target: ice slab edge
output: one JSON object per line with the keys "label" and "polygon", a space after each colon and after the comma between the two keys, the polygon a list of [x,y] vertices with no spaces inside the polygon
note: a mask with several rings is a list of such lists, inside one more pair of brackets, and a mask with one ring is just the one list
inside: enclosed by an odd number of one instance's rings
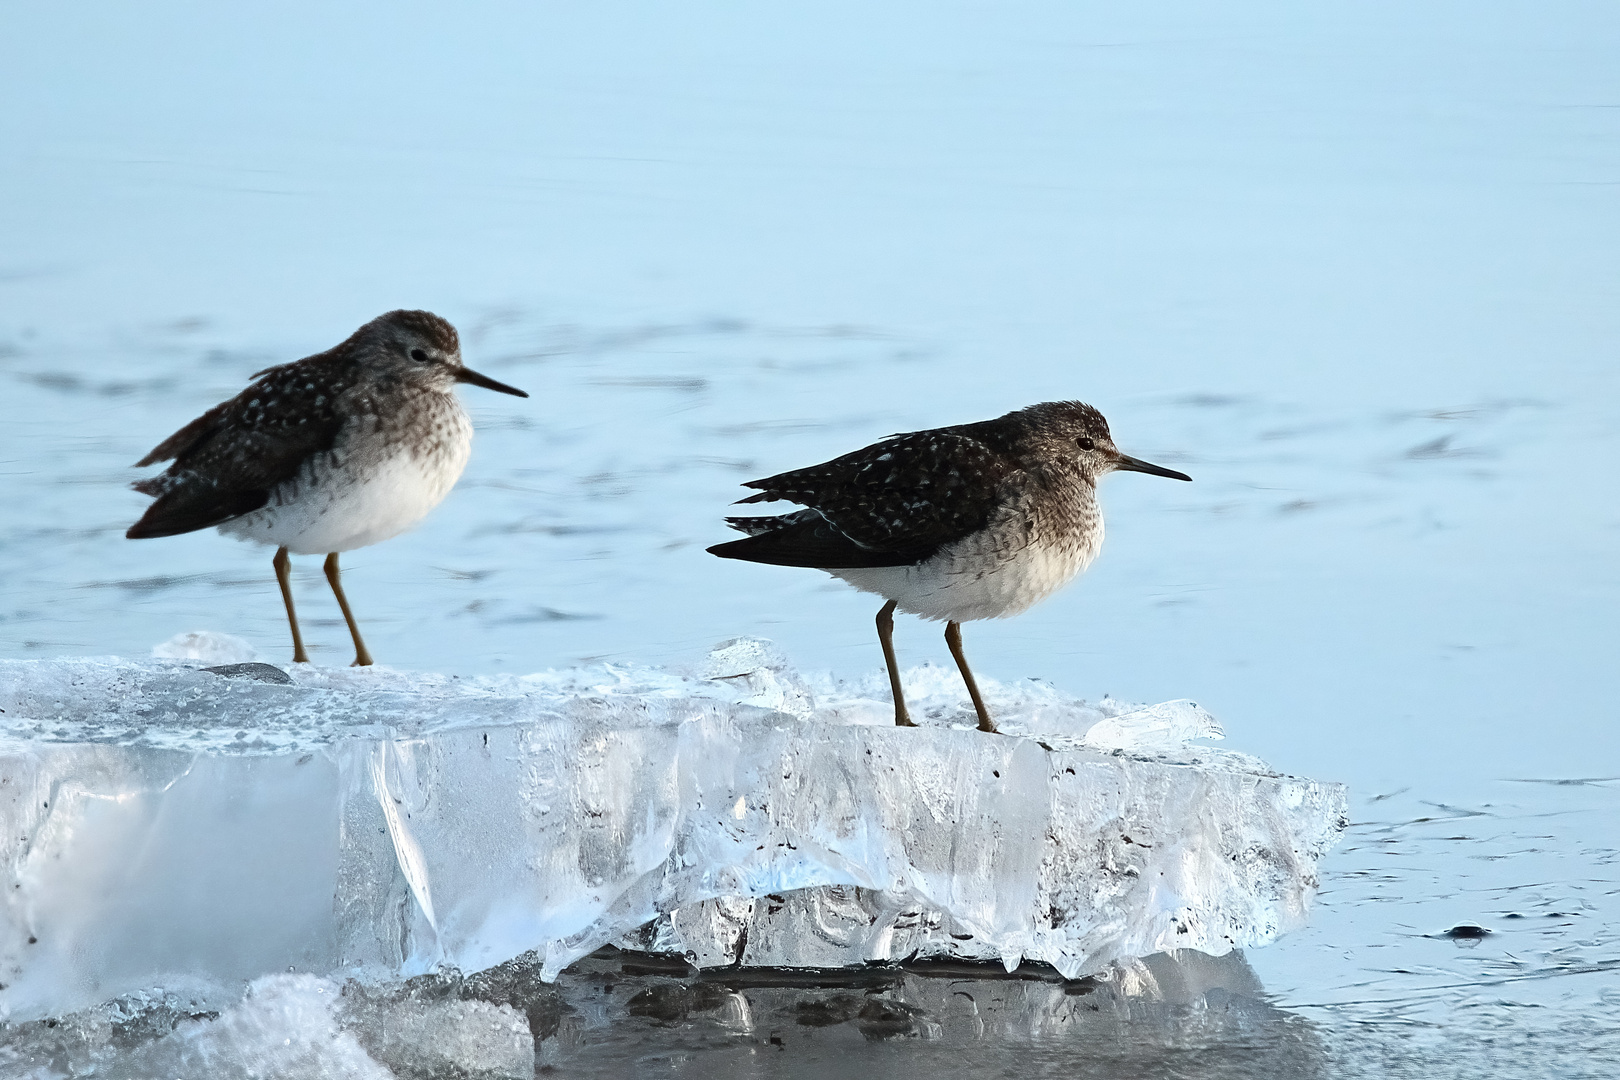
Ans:
{"label": "ice slab edge", "polygon": [[446,965],[473,972],[536,949],[548,977],[605,943],[685,953],[700,965],[838,966],[911,955],[1045,960],[1072,977],[1173,948],[1219,953],[1263,944],[1302,921],[1317,882],[1316,865],[1346,823],[1342,787],[1275,774],[1253,758],[1192,743],[1220,730],[1189,702],[1136,710],[1066,698],[1042,683],[991,687],[1006,737],[972,731],[959,684],[935,668],[907,674],[924,729],[896,729],[873,686],[800,679],[765,642],[728,642],[692,675],[612,666],[472,681],[405,673],[295,670],[291,686],[163,663],[84,659],[0,662],[0,984],[0,1011],[19,1019],[75,1009],[143,987],[231,987],[278,970],[399,977]]}

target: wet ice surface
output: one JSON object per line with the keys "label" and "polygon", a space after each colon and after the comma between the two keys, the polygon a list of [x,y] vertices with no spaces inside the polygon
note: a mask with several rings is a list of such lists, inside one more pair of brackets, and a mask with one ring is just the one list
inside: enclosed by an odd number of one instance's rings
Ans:
{"label": "wet ice surface", "polygon": [[[144,653],[185,630],[225,628],[279,664],[289,650],[266,554],[209,535],[138,546],[120,538],[145,501],[127,491],[128,463],[262,366],[327,347],[374,313],[403,303],[435,307],[462,327],[474,365],[537,394],[526,404],[467,393],[480,429],[469,474],[442,510],[413,535],[346,557],[348,588],[380,658],[401,667],[473,675],[579,663],[693,663],[712,642],[747,632],[776,639],[803,667],[862,677],[878,668],[869,601],[811,575],[722,564],[701,554],[739,480],[829,457],[889,432],[979,418],[1045,398],[1082,397],[1102,407],[1127,452],[1189,471],[1193,485],[1117,476],[1104,483],[1110,540],[1085,580],[1013,622],[968,626],[968,651],[984,675],[1043,678],[1087,698],[1195,699],[1229,721],[1234,741],[1290,773],[1347,781],[1355,826],[1324,863],[1325,889],[1308,928],[1250,956],[1277,1022],[1236,1026],[1185,1013],[1200,1042],[1179,1042],[1156,1022],[1120,1021],[1112,1042],[987,1027],[985,1036],[852,1041],[893,1073],[1090,1068],[1117,1051],[1122,1072],[1457,1076],[1613,1074],[1615,877],[1620,731],[1609,700],[1620,592],[1611,488],[1617,451],[1616,21],[1608,9],[1364,5],[1332,11],[1293,6],[877,10],[835,12],[823,5],[758,14],[468,11],[430,25],[348,9],[245,22],[154,5],[72,22],[50,7],[11,12],[0,115],[6,243],[0,258],[0,486],[0,650],[10,657]],[[699,1013],[671,1025],[614,1015],[622,1052],[692,1069],[753,1046]],[[298,567],[298,595],[320,660],[347,660],[342,624],[312,563]],[[949,663],[933,628],[900,622],[903,661]],[[776,1071],[837,1070],[798,1040]],[[1465,923],[1493,932],[1457,942],[1438,935]],[[1269,1069],[1297,1034],[1312,1050]]]}

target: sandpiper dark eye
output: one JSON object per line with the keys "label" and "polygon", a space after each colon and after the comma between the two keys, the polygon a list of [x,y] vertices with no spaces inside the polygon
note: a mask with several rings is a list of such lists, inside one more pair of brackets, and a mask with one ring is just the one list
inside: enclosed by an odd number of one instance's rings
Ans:
{"label": "sandpiper dark eye", "polygon": [[1095,449],[1095,443],[1090,437],[1081,437],[1076,440],[1078,447],[1085,451],[1090,451]]}
{"label": "sandpiper dark eye", "polygon": [[411,359],[420,363],[428,363],[430,358],[427,353],[421,348],[412,348],[409,354]]}

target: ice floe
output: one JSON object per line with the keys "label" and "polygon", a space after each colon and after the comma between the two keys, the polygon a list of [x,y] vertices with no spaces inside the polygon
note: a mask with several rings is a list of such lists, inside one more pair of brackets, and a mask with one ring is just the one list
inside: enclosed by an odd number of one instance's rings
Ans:
{"label": "ice floe", "polygon": [[[985,686],[1005,735],[979,733],[955,672],[921,667],[905,677],[920,729],[896,729],[881,676],[852,683],[798,673],[768,642],[728,641],[691,672],[606,664],[530,675],[469,678],[397,671],[172,660],[66,659],[0,662],[0,1010],[16,1019],[61,1013],[155,986],[240,1002],[243,985],[277,972],[379,980],[443,970],[480,971],[532,951],[544,979],[606,944],[683,955],[699,966],[835,967],[914,956],[1047,962],[1071,978],[1176,948],[1215,954],[1264,944],[1304,919],[1321,857],[1345,827],[1345,794],[1338,785],[1276,774],[1254,758],[1208,745],[1222,730],[1195,704],[1084,703],[1038,681]],[[208,660],[227,653],[197,639],[187,647]]]}

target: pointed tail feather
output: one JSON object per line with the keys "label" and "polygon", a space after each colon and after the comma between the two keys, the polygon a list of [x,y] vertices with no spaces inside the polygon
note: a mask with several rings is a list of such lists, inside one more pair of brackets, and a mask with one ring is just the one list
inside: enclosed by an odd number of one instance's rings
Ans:
{"label": "pointed tail feather", "polygon": [[158,538],[177,535],[215,526],[263,507],[269,501],[269,492],[262,490],[239,492],[198,491],[183,487],[172,490],[150,505],[141,519],[127,530],[126,539]]}

